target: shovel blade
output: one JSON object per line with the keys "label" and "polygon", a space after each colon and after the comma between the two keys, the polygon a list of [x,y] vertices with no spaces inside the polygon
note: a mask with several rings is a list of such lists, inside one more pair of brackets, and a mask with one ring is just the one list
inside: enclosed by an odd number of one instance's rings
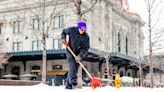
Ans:
{"label": "shovel blade", "polygon": [[91,81],[91,87],[94,89],[101,86],[101,82],[100,78],[93,76],[92,80]]}

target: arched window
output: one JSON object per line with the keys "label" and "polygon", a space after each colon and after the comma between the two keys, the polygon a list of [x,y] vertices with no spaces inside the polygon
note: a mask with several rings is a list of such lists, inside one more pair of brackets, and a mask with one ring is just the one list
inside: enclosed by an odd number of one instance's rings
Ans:
{"label": "arched window", "polygon": [[124,76],[124,72],[122,71],[120,71],[120,77]]}
{"label": "arched window", "polygon": [[121,52],[121,37],[119,32],[118,35],[118,52]]}
{"label": "arched window", "polygon": [[125,46],[127,56],[128,54],[128,38],[126,36],[126,45]]}
{"label": "arched window", "polygon": [[[12,74],[19,76],[20,74],[20,67],[19,66],[15,66],[13,67],[11,73],[12,71]],[[13,77],[15,78],[11,78],[14,80],[19,80],[19,77]]]}
{"label": "arched window", "polygon": [[131,74],[129,73],[127,73],[127,76],[131,76]]}
{"label": "arched window", "polygon": [[115,78],[116,70],[114,68],[113,70],[113,74],[112,75],[114,81]]}
{"label": "arched window", "polygon": [[116,28],[115,24],[112,22],[112,48],[114,52],[117,50],[117,41]]}
{"label": "arched window", "polygon": [[104,69],[104,75],[105,73],[104,78],[108,78],[108,76],[107,72],[108,74],[107,69]]}

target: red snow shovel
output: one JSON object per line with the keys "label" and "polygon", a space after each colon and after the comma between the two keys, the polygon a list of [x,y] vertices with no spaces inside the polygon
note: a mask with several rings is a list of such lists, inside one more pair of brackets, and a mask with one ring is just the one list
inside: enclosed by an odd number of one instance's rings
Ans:
{"label": "red snow shovel", "polygon": [[[77,62],[80,64],[80,65],[84,70],[87,74],[91,80],[91,86],[94,90],[96,87],[100,87],[101,85],[101,79],[95,76],[92,77],[90,73],[88,71],[80,61]],[[66,46],[73,56],[76,57],[76,56],[72,50],[71,50],[69,46]]]}

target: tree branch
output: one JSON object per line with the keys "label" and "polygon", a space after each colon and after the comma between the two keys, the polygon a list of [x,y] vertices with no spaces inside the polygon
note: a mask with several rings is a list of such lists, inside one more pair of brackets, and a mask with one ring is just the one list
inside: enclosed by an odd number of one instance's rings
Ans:
{"label": "tree branch", "polygon": [[161,2],[158,2],[158,4],[156,4],[156,7],[155,5],[152,11],[153,14],[158,7],[159,7],[163,0],[159,1]]}
{"label": "tree branch", "polygon": [[[64,10],[69,6],[65,6],[63,9],[58,12],[57,13],[56,12],[54,16],[56,16],[56,15],[62,13],[60,12],[64,12],[62,11]],[[47,28],[46,32],[48,33],[48,31],[52,23],[52,18],[53,14],[51,17],[51,20],[49,21],[51,21],[48,28]],[[52,31],[51,29],[50,31]]]}
{"label": "tree branch", "polygon": [[160,34],[158,37],[154,37],[157,39],[153,42],[152,41],[152,46],[154,46],[154,44],[158,42],[158,40],[162,37],[164,33]]}
{"label": "tree branch", "polygon": [[81,16],[89,11],[94,7],[97,2],[97,0],[95,0],[95,1],[92,5],[91,7],[84,11],[82,11]]}
{"label": "tree branch", "polygon": [[72,1],[76,7],[78,7],[78,3],[74,0],[72,0]]}
{"label": "tree branch", "polygon": [[158,23],[160,19],[160,16],[163,11],[164,7],[160,10],[160,11],[158,15],[157,19],[154,25],[152,26],[152,30],[155,28]]}

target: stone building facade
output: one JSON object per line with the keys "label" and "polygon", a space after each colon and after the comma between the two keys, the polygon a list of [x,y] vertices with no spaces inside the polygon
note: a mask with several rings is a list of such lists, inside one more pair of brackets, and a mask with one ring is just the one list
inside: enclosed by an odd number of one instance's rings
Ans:
{"label": "stone building facade", "polygon": [[[98,1],[94,8],[90,12],[86,13],[83,17],[87,23],[88,28],[87,32],[90,37],[90,42],[91,48],[89,52],[97,56],[89,55],[92,61],[88,60],[90,62],[83,62],[89,72],[93,73],[97,73],[101,77],[106,78],[106,73],[107,67],[106,69],[107,64],[104,58],[109,57],[107,62],[109,63],[108,65],[110,76],[117,72],[122,74],[122,76],[126,76],[137,77],[138,73],[137,74],[138,69],[130,68],[129,62],[136,62],[143,57],[143,42],[144,38],[143,36],[142,27],[144,24],[139,15],[135,14],[129,16],[126,12],[122,12],[120,8],[115,7],[116,0],[98,0]],[[43,17],[42,7],[39,6],[39,3],[34,2],[22,1],[15,2],[15,0],[0,1],[0,25],[1,30],[0,36],[3,40],[3,45],[6,48],[1,50],[3,52],[10,53],[14,56],[20,53],[24,53],[33,52],[30,57],[36,52],[42,50],[42,46],[41,42],[42,38],[40,32],[43,27],[42,24],[43,23],[42,18],[47,19],[47,21],[51,20],[52,24],[49,30],[46,35],[46,50],[61,50],[64,48],[60,41],[60,36],[62,29],[72,26],[76,26],[77,18],[76,13],[76,9],[73,3],[71,3],[66,0],[62,0],[58,1],[58,0],[51,2],[51,0],[47,0],[45,12],[45,16]],[[19,76],[23,74],[30,73],[33,66],[41,66],[41,60],[30,59],[26,59],[20,60],[18,55],[14,60],[10,58],[10,62],[6,65],[4,69],[1,70],[1,78],[6,74],[11,74],[13,68],[16,68],[16,71],[19,71],[19,73],[15,73]],[[62,66],[63,71],[68,69],[67,63],[65,62],[65,58],[54,58],[56,59],[47,60],[47,70],[53,70],[53,67],[56,65]],[[86,1],[85,4],[86,6],[93,2]],[[100,54],[97,52],[106,53],[108,54]],[[122,0],[118,0],[120,4],[121,4]],[[83,6],[82,9],[86,9]],[[50,18],[46,16],[52,16]],[[45,25],[48,25],[48,21]],[[53,7],[56,5],[56,8]]]}

